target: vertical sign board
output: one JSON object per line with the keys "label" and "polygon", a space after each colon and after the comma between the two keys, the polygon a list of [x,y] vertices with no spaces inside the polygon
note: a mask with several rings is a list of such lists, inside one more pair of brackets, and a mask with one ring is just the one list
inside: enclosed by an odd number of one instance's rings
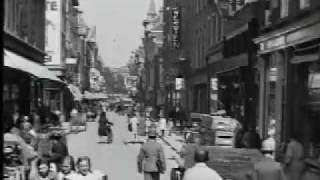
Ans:
{"label": "vertical sign board", "polygon": [[46,0],[46,37],[45,50],[51,58],[51,60],[45,63],[48,65],[57,65],[61,64],[61,12],[61,0]]}
{"label": "vertical sign board", "polygon": [[180,35],[181,25],[180,21],[181,17],[181,13],[180,8],[176,7],[174,9],[173,7],[172,14],[172,39],[173,47],[176,48],[180,48],[181,43],[180,42]]}

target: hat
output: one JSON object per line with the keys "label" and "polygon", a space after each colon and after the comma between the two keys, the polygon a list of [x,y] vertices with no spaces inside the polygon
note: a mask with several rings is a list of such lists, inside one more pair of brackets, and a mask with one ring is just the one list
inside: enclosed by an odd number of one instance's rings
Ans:
{"label": "hat", "polygon": [[148,132],[148,136],[151,137],[156,137],[157,135],[156,129],[151,127]]}
{"label": "hat", "polygon": [[267,139],[262,142],[262,146],[261,151],[266,153],[270,153],[274,152],[275,148],[275,143],[274,139],[269,138]]}

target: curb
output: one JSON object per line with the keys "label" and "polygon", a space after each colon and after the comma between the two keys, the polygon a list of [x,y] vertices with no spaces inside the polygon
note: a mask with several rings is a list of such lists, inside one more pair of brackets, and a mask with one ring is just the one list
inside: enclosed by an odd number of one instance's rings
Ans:
{"label": "curb", "polygon": [[160,137],[160,139],[174,151],[178,154],[179,154],[179,150],[176,148],[170,143],[165,139],[167,138]]}

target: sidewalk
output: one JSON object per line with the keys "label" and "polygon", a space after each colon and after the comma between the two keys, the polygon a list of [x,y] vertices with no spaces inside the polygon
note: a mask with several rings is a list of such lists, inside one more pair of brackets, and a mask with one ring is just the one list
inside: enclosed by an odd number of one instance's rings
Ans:
{"label": "sidewalk", "polygon": [[180,151],[184,143],[184,139],[182,135],[177,135],[176,133],[172,133],[171,136],[166,135],[165,137],[160,137],[170,148],[178,154],[179,154]]}

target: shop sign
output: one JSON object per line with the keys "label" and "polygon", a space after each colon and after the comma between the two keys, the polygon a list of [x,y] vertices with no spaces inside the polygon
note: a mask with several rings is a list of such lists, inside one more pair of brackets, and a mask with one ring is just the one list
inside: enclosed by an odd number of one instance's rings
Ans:
{"label": "shop sign", "polygon": [[260,44],[260,50],[264,51],[263,50],[274,48],[277,47],[284,45],[285,45],[286,41],[285,40],[285,36],[281,36],[276,38],[275,38],[267,41]]}
{"label": "shop sign", "polygon": [[73,64],[73,65],[77,64],[77,58],[66,58],[66,64]]}
{"label": "shop sign", "polygon": [[184,88],[184,78],[176,78],[176,83],[175,81],[176,86],[176,90],[183,90]]}
{"label": "shop sign", "polygon": [[218,79],[216,78],[212,78],[210,79],[211,81],[211,89],[215,91],[218,90]]}
{"label": "shop sign", "polygon": [[58,5],[57,1],[47,1],[46,4],[46,10],[57,11],[58,9]]}
{"label": "shop sign", "polygon": [[178,48],[180,48],[180,28],[181,30],[180,19],[181,13],[179,8],[175,7],[177,8],[173,8],[172,15],[172,39],[173,47]]}

